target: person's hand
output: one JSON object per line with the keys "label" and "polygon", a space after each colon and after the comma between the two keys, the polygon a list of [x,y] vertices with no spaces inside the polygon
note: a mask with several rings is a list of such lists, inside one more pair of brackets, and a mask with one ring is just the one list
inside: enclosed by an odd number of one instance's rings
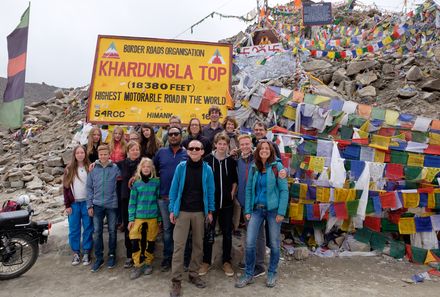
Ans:
{"label": "person's hand", "polygon": [[94,214],[93,207],[92,207],[88,209],[88,215],[91,217],[93,217]]}
{"label": "person's hand", "polygon": [[245,217],[247,221],[249,221],[251,217],[251,215],[250,214],[246,214]]}
{"label": "person's hand", "polygon": [[175,219],[174,214],[172,211],[170,214],[170,222],[173,224],[177,223],[176,222],[176,217]]}
{"label": "person's hand", "polygon": [[278,175],[280,179],[285,179],[287,176],[287,170],[285,169],[281,169],[283,170],[280,170]]}
{"label": "person's hand", "polygon": [[230,155],[235,157],[236,155],[237,157],[238,153],[239,149],[237,148],[230,150]]}
{"label": "person's hand", "polygon": [[129,231],[130,231],[134,224],[134,222],[129,222],[127,228]]}
{"label": "person's hand", "polygon": [[132,186],[135,181],[135,177],[131,177],[128,182],[128,186],[130,190]]}
{"label": "person's hand", "polygon": [[212,223],[213,219],[212,213],[208,213],[207,218],[206,216],[206,220],[210,223]]}
{"label": "person's hand", "polygon": [[95,163],[91,163],[89,166],[89,172],[90,172],[94,169],[95,165]]}
{"label": "person's hand", "polygon": [[284,220],[284,216],[278,215],[276,217],[276,222],[279,223],[283,221]]}
{"label": "person's hand", "polygon": [[70,207],[66,208],[64,211],[65,215],[69,215],[68,216],[72,213],[72,208]]}

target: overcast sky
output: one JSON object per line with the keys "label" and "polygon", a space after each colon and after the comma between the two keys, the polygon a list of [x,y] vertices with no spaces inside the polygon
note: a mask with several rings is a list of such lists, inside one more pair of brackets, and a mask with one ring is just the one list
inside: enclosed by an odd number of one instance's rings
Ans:
{"label": "overcast sky", "polygon": [[[31,3],[26,82],[44,83],[61,87],[73,87],[82,86],[90,83],[96,44],[98,34],[162,38],[207,41],[215,41],[232,36],[246,28],[248,24],[234,19],[222,19],[216,16],[195,27],[192,35],[190,30],[180,35],[183,31],[210,13],[216,11],[224,14],[243,15],[255,8],[257,0],[130,0],[119,1],[115,0],[35,0]],[[6,77],[7,69],[7,49],[6,38],[18,24],[21,15],[28,6],[28,1],[20,0],[0,0],[0,77]],[[359,2],[368,4],[376,2],[379,7],[391,10],[402,10],[404,0],[388,0],[376,1],[364,0]],[[290,2],[283,0],[269,0],[269,6]],[[422,2],[422,0],[408,0],[409,4]]]}

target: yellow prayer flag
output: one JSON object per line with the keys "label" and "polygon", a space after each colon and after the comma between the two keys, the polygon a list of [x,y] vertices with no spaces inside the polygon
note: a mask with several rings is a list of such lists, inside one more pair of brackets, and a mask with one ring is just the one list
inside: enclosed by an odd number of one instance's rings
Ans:
{"label": "yellow prayer flag", "polygon": [[242,101],[241,102],[242,106],[247,107],[249,107],[249,101],[245,100],[244,100]]}
{"label": "yellow prayer flag", "polygon": [[361,125],[360,129],[359,127],[360,130],[365,132],[369,132],[370,121],[368,120],[366,121],[365,122],[365,123]]}
{"label": "yellow prayer flag", "polygon": [[427,181],[432,182],[432,181],[435,177],[440,171],[440,168],[427,167],[426,177],[424,179]]}
{"label": "yellow prayer flag", "polygon": [[387,109],[385,115],[385,120],[386,124],[393,126],[395,126],[399,117],[399,113],[396,111]]}
{"label": "yellow prayer flag", "polygon": [[420,194],[418,193],[402,193],[404,205],[404,208],[415,208],[419,206],[420,198]]}
{"label": "yellow prayer flag", "polygon": [[348,189],[347,201],[352,201],[356,199],[356,189],[352,188],[350,189]]}
{"label": "yellow prayer flag", "polygon": [[391,44],[393,40],[392,39],[390,36],[385,37],[383,40],[382,38],[382,43],[385,45]]}
{"label": "yellow prayer flag", "polygon": [[308,185],[306,184],[301,183],[300,186],[300,192],[299,197],[300,199],[304,199],[306,198],[308,189]]}
{"label": "yellow prayer flag", "polygon": [[303,204],[297,203],[290,203],[289,215],[292,220],[303,220],[304,216],[304,208]]}
{"label": "yellow prayer flag", "polygon": [[415,234],[416,232],[416,230],[414,218],[410,217],[411,218],[400,218],[398,223],[399,231],[400,234]]}
{"label": "yellow prayer flag", "polygon": [[409,153],[408,152],[408,156],[407,165],[412,166],[423,167],[424,163],[424,156],[423,154]]}
{"label": "yellow prayer flag", "polygon": [[371,147],[383,150],[388,150],[391,139],[390,137],[374,134],[372,137],[371,143],[368,145]]}
{"label": "yellow prayer flag", "polygon": [[335,188],[334,191],[334,202],[346,202],[347,200],[348,193],[348,189],[342,188]]}
{"label": "yellow prayer flag", "polygon": [[318,202],[327,203],[330,201],[330,188],[321,187],[317,187],[316,192],[316,199]]}
{"label": "yellow prayer flag", "polygon": [[440,134],[431,132],[429,134],[429,144],[434,145],[439,145],[440,143]]}
{"label": "yellow prayer flag", "polygon": [[317,95],[314,100],[314,104],[316,105],[320,104],[324,102],[330,101],[332,99],[329,97]]}
{"label": "yellow prayer flag", "polygon": [[426,258],[424,262],[424,264],[427,264],[431,262],[437,262],[440,260],[437,257],[432,254],[431,250],[428,250]]}
{"label": "yellow prayer flag", "polygon": [[385,159],[385,152],[377,149],[376,148],[374,158],[374,162],[383,163],[384,163]]}
{"label": "yellow prayer flag", "polygon": [[320,157],[310,156],[309,169],[315,172],[322,172],[325,165],[325,159],[324,157]]}
{"label": "yellow prayer flag", "polygon": [[344,220],[342,225],[341,225],[340,229],[345,232],[348,232],[350,227],[351,220],[350,218],[345,220]]}
{"label": "yellow prayer flag", "polygon": [[335,57],[335,52],[333,51],[329,51],[327,55],[329,59],[334,59]]}
{"label": "yellow prayer flag", "polygon": [[435,194],[433,193],[428,193],[428,200],[427,207],[430,208],[436,208],[435,198]]}
{"label": "yellow prayer flag", "polygon": [[289,105],[285,105],[284,111],[283,112],[283,116],[291,120],[295,120],[296,118],[296,108],[293,107]]}

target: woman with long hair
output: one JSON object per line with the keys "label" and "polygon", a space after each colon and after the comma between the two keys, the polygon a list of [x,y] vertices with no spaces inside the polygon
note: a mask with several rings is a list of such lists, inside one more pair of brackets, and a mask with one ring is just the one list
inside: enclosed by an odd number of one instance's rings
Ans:
{"label": "woman with long hair", "polygon": [[94,163],[98,158],[98,148],[101,143],[102,134],[100,128],[97,126],[93,126],[88,135],[88,142],[85,146],[86,152],[87,157],[90,162],[90,163]]}
{"label": "woman with long hair", "polygon": [[155,156],[156,153],[162,145],[160,140],[156,137],[154,130],[152,126],[145,123],[141,125],[141,142],[140,140],[141,148],[141,156],[143,157],[147,157],[151,159]]}
{"label": "woman with long hair", "polygon": [[188,137],[184,140],[182,142],[182,146],[186,148],[187,150],[188,145],[192,140],[196,140],[200,141],[203,145],[204,149],[204,153],[203,157],[211,153],[212,149],[212,145],[208,139],[202,135],[202,126],[200,120],[197,118],[192,118],[189,123],[187,128],[188,132]]}
{"label": "woman with long hair", "polygon": [[238,126],[238,124],[234,117],[228,116],[226,116],[222,124],[222,125],[224,129],[223,133],[224,133],[228,136],[230,140],[229,147],[229,155],[230,155],[237,159],[238,157],[239,146],[238,139],[238,135],[239,135],[237,130]]}
{"label": "woman with long hair", "polygon": [[254,153],[255,164],[251,168],[248,178],[246,189],[245,214],[245,218],[249,220],[246,239],[245,272],[236,282],[235,287],[241,288],[253,282],[254,272],[256,257],[256,243],[259,230],[264,221],[268,226],[268,232],[270,244],[270,259],[266,284],[267,288],[276,286],[277,270],[280,254],[280,236],[281,224],[286,214],[288,202],[288,191],[287,180],[280,178],[278,173],[283,169],[283,165],[276,161],[275,149],[269,140],[260,140]]}
{"label": "woman with long hair", "polygon": [[124,131],[121,126],[116,126],[113,131],[111,140],[109,144],[110,154],[110,159],[114,163],[116,163],[125,159],[126,157],[126,144],[124,135]]}
{"label": "woman with long hair", "polygon": [[128,143],[127,148],[127,158],[122,161],[118,162],[117,164],[121,172],[122,181],[121,182],[121,201],[120,212],[125,235],[126,260],[123,268],[130,268],[133,266],[132,255],[132,251],[131,242],[129,238],[128,221],[128,207],[130,195],[130,180],[134,176],[137,167],[140,161],[140,146],[138,142],[132,140]]}
{"label": "woman with long hair", "polygon": [[72,262],[74,266],[80,264],[81,244],[81,229],[83,229],[82,238],[82,245],[83,255],[82,259],[83,265],[90,265],[90,252],[92,248],[93,240],[93,219],[88,215],[87,200],[87,190],[86,188],[87,176],[90,163],[86,155],[86,150],[81,145],[74,148],[70,162],[65,169],[63,181],[65,212],[68,216],[69,228],[69,243],[74,254]]}

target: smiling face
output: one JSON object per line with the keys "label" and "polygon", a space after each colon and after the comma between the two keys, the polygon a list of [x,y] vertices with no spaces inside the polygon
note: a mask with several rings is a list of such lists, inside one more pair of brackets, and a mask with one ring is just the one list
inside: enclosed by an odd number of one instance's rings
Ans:
{"label": "smiling face", "polygon": [[261,148],[259,152],[259,155],[263,163],[265,163],[268,158],[269,158],[271,154],[271,150],[270,149],[269,143],[265,142],[263,144],[262,142]]}
{"label": "smiling face", "polygon": [[75,152],[75,158],[78,163],[82,163],[85,159],[86,155],[86,153],[83,147],[78,147]]}
{"label": "smiling face", "polygon": [[200,123],[197,119],[193,119],[190,123],[190,134],[192,135],[196,135],[200,133]]}
{"label": "smiling face", "polygon": [[150,128],[142,128],[141,131],[143,135],[146,139],[150,139],[148,138],[150,137],[152,132]]}
{"label": "smiling face", "polygon": [[175,128],[170,128],[168,131],[168,141],[171,147],[172,146],[179,146],[181,143],[181,139],[182,137],[179,129]]}
{"label": "smiling face", "polygon": [[115,129],[113,133],[113,137],[115,141],[119,142],[122,138],[122,130],[120,129]]}
{"label": "smiling face", "polygon": [[92,135],[92,139],[94,144],[100,143],[99,142],[101,139],[101,134],[99,130],[95,130]]}
{"label": "smiling face", "polygon": [[220,112],[217,110],[212,110],[209,115],[209,118],[211,122],[218,122],[218,121],[220,117]]}
{"label": "smiling face", "polygon": [[257,140],[259,140],[265,137],[267,133],[267,132],[264,127],[265,126],[259,125],[255,125],[254,130],[254,134]]}
{"label": "smiling face", "polygon": [[188,145],[188,149],[187,149],[189,157],[190,157],[193,162],[198,162],[202,157],[204,153],[204,151],[203,146],[201,142],[197,140],[192,140]]}
{"label": "smiling face", "polygon": [[109,151],[107,150],[99,150],[98,152],[98,156],[99,160],[102,164],[106,164],[109,160]]}
{"label": "smiling face", "polygon": [[252,149],[252,142],[250,138],[243,138],[239,140],[239,146],[241,151],[243,155],[247,155],[246,156],[250,154]]}
{"label": "smiling face", "polygon": [[139,158],[140,154],[140,149],[138,145],[134,145],[130,147],[127,154],[128,154],[129,159],[133,160],[137,160],[135,159]]}
{"label": "smiling face", "polygon": [[147,163],[149,162],[144,162],[142,165],[141,170],[142,174],[146,176],[147,176],[151,174],[151,169],[150,164]]}
{"label": "smiling face", "polygon": [[233,122],[232,121],[228,121],[225,126],[225,128],[226,132],[231,133],[233,133],[235,129],[235,126]]}

